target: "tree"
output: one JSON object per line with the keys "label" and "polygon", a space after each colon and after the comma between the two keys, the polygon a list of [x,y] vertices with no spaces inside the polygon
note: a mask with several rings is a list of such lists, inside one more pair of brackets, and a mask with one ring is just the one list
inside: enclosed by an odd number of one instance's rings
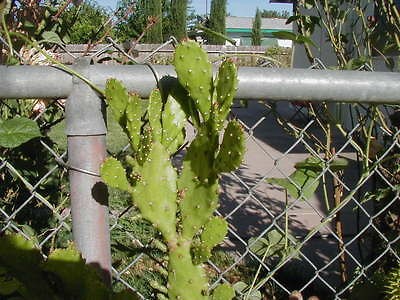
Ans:
{"label": "tree", "polygon": [[290,13],[287,11],[280,11],[282,12],[271,10],[266,10],[264,9],[261,13],[261,17],[264,18],[276,18],[287,19],[290,17]]}
{"label": "tree", "polygon": [[148,0],[144,2],[145,10],[145,14],[147,18],[147,25],[149,26],[145,36],[145,42],[150,43],[163,43],[163,35],[162,31],[163,27],[162,25],[163,21],[163,5],[161,0]]}
{"label": "tree", "polygon": [[261,45],[261,13],[259,9],[257,8],[255,16],[253,23],[252,30],[252,36],[251,34],[252,41],[252,45],[259,46]]}
{"label": "tree", "polygon": [[[153,43],[157,43],[162,41],[169,30],[169,16],[168,18],[169,12],[170,1],[166,0],[158,0],[157,3],[149,3],[156,1],[139,0],[135,1],[129,0],[119,0],[117,7],[117,13],[116,15],[119,21],[116,26],[116,35],[119,41],[123,42],[128,40],[137,39],[145,33],[144,38],[146,42]],[[155,22],[150,27],[149,22]],[[161,9],[160,11],[159,5],[161,5]]]}
{"label": "tree", "polygon": [[187,11],[188,1],[186,0],[171,0],[170,18],[171,30],[171,34],[177,38],[179,40],[181,40],[187,37]]}
{"label": "tree", "polygon": [[[211,0],[211,6],[209,23],[209,27],[212,31],[222,34],[220,35],[225,35],[226,27],[226,8],[227,0]],[[217,35],[209,34],[208,37],[208,44],[215,44],[220,45],[225,43],[225,39],[222,37]]]}
{"label": "tree", "polygon": [[112,29],[105,25],[110,16],[110,14],[102,7],[92,1],[85,1],[79,6],[73,6],[64,12],[61,17],[68,26],[68,32],[71,43],[85,43],[94,42],[103,36],[106,32],[110,34]]}

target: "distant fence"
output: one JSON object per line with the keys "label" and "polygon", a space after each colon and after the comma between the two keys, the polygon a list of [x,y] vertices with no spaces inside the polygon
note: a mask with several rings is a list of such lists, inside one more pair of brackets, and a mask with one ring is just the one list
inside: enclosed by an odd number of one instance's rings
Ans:
{"label": "distant fence", "polygon": [[[134,45],[130,43],[126,43],[121,45],[111,43],[109,44],[100,44],[93,46],[86,44],[79,44],[67,45],[64,47],[58,47],[55,52],[62,63],[73,63],[76,57],[80,57],[83,55],[96,56],[97,62],[109,58],[116,58],[121,57],[121,49],[139,62],[146,61],[148,57],[152,57],[152,61],[156,63],[166,64],[173,57],[174,47],[172,44],[140,44]],[[255,60],[255,56],[265,54],[268,47],[264,46],[237,46],[215,45],[203,45],[203,47],[208,53],[211,58],[226,55],[236,56],[250,63]],[[116,49],[120,46],[120,50]]]}

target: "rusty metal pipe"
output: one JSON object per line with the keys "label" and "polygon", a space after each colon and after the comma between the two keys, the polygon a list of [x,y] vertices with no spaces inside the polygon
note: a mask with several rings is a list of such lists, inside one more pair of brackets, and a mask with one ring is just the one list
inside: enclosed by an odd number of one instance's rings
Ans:
{"label": "rusty metal pipe", "polygon": [[[111,257],[108,215],[107,187],[102,181],[99,175],[100,166],[106,156],[106,131],[104,103],[88,85],[78,79],[73,78],[73,89],[68,99],[66,107],[66,128],[68,147],[68,158],[73,237],[77,247],[81,252],[87,263],[96,267],[107,284],[111,284]],[[79,63],[75,68],[82,74],[87,73],[87,62]]]}

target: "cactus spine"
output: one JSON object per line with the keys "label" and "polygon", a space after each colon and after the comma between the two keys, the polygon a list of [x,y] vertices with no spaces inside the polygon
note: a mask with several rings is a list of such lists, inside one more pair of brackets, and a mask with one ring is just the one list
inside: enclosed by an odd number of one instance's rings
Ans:
{"label": "cactus spine", "polygon": [[[128,174],[121,163],[113,158],[107,158],[101,169],[101,175],[107,184],[129,192],[144,218],[150,221],[161,233],[168,248],[168,297],[172,300],[196,300],[209,299],[228,300],[233,298],[234,293],[228,285],[219,285],[211,297],[208,292],[208,282],[202,264],[210,258],[212,248],[219,244],[226,235],[228,226],[224,219],[212,216],[218,205],[218,178],[220,173],[232,171],[240,165],[244,151],[244,140],[241,127],[236,121],[231,121],[225,126],[226,118],[229,112],[237,86],[237,73],[232,61],[223,61],[215,80],[213,80],[212,69],[205,52],[195,42],[187,41],[177,46],[175,54],[174,63],[179,83],[166,95],[161,95],[159,90],[152,91],[146,112],[142,111],[140,99],[134,95],[129,95],[123,86],[116,80],[112,79],[107,82],[106,97],[116,119],[129,137],[133,152],[132,156],[127,156]],[[185,141],[185,121],[190,119],[196,127],[197,135],[188,147],[180,172],[174,168],[170,158]]]}

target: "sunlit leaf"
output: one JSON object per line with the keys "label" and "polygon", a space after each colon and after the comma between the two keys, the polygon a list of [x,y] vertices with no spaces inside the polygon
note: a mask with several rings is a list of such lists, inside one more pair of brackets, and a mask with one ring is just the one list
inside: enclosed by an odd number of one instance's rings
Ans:
{"label": "sunlit leaf", "polygon": [[26,142],[34,138],[41,136],[38,126],[36,122],[32,120],[27,118],[22,117],[6,120],[4,121],[0,120],[0,146],[7,148],[13,148],[17,147]]}
{"label": "sunlit leaf", "polygon": [[44,41],[56,44],[62,44],[62,42],[59,36],[56,32],[50,31],[46,31],[42,33],[42,37]]}
{"label": "sunlit leaf", "polygon": [[[320,179],[320,174],[325,167],[325,163],[320,158],[314,157],[310,157],[305,160],[295,164],[296,171],[291,174],[288,178],[269,178],[265,180],[269,183],[281,186],[286,189],[288,194],[295,199],[302,197],[302,199],[310,199],[314,194],[319,185]],[[343,170],[348,166],[348,160],[341,158],[337,158],[328,164],[326,167],[335,172]]]}

